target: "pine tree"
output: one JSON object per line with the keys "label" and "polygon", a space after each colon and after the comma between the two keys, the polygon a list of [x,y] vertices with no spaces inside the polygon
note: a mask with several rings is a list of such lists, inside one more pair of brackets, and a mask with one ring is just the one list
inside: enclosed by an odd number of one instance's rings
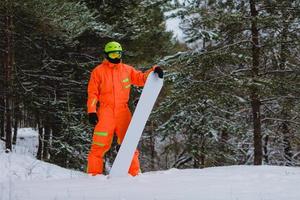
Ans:
{"label": "pine tree", "polygon": [[[3,89],[1,83],[1,109],[5,107],[5,116],[1,114],[1,130],[5,129],[3,125],[5,122],[7,149],[11,149],[12,123],[14,124],[14,142],[16,142],[16,134],[18,122],[23,120],[32,126],[39,124],[39,128],[43,127],[44,131],[40,131],[41,135],[40,140],[43,154],[39,153],[41,159],[49,159],[51,152],[50,139],[56,136],[53,130],[59,129],[61,135],[67,122],[62,120],[62,116],[57,115],[57,111],[63,111],[67,116],[67,99],[71,99],[76,102],[80,93],[83,97],[84,95],[84,82],[76,80],[76,77],[71,77],[78,73],[83,74],[89,71],[79,66],[80,60],[76,60],[67,53],[78,44],[78,37],[86,31],[91,31],[100,37],[107,36],[106,25],[95,20],[97,13],[88,9],[83,3],[68,1],[41,1],[31,0],[21,1],[15,0],[9,1],[1,2],[0,7],[1,11],[1,23],[6,26],[0,26],[0,32],[6,40],[1,41],[0,48],[4,54],[1,60],[4,66],[0,71],[5,78],[0,80],[5,82]],[[26,119],[19,119],[22,112],[27,114]],[[37,123],[35,118],[39,118]]]}
{"label": "pine tree", "polygon": [[[101,60],[101,50],[105,42],[109,40],[120,40],[127,51],[126,60],[132,62],[132,65],[153,63],[157,58],[166,55],[173,45],[170,41],[171,34],[164,31],[164,21],[161,7],[162,1],[143,1],[121,2],[121,17],[106,14],[115,12],[114,4],[97,1],[98,6],[87,1],[51,0],[42,1],[34,0],[10,1],[13,9],[13,36],[15,36],[13,45],[14,61],[11,104],[13,109],[13,121],[15,134],[19,123],[38,128],[39,136],[38,159],[56,163],[62,166],[75,168],[83,170],[85,166],[86,155],[89,148],[92,131],[86,120],[86,87],[90,72]],[[2,100],[6,96],[1,92],[7,89],[1,85],[0,106],[6,109],[6,104]],[[1,130],[5,128],[2,125],[8,118],[0,114]],[[0,4],[0,10],[7,11],[7,5]],[[0,34],[5,36],[6,30],[1,25]],[[6,44],[0,41],[0,50],[4,49]],[[4,16],[1,12],[1,23],[5,23]],[[7,70],[1,67],[0,71],[3,75]],[[1,63],[4,63],[4,57],[0,57]],[[105,8],[105,13],[100,9]],[[162,50],[155,52],[158,48]]]}
{"label": "pine tree", "polygon": [[94,0],[85,0],[89,7],[95,9],[99,12],[98,20],[107,23],[111,29],[109,30],[112,36],[100,39],[98,44],[102,48],[107,41],[112,40],[117,40],[121,43],[125,50],[125,58],[126,62],[136,65],[147,65],[151,64],[164,56],[169,55],[175,45],[171,43],[171,33],[166,32],[163,13],[163,8],[165,4],[165,0],[157,0],[153,1],[145,0],[133,0],[129,1],[125,0],[100,1]]}
{"label": "pine tree", "polygon": [[[300,52],[297,46],[299,39],[299,35],[297,31],[298,11],[298,2],[274,1],[269,5],[269,1],[258,2],[254,1],[191,1],[180,7],[175,14],[183,19],[181,26],[191,49],[187,51],[178,53],[165,59],[165,63],[169,66],[172,73],[169,78],[170,84],[172,84],[168,98],[162,103],[158,113],[161,119],[165,119],[159,130],[165,133],[163,140],[167,140],[175,136],[181,140],[179,144],[190,144],[179,149],[187,154],[176,160],[186,160],[190,166],[209,166],[213,165],[238,163],[249,164],[254,157],[254,164],[262,164],[263,149],[276,148],[275,139],[278,126],[273,126],[278,122],[287,120],[285,115],[273,118],[272,110],[283,109],[282,99],[292,99],[297,102],[295,92],[300,90],[297,86],[298,78],[291,80],[292,74],[298,72],[296,54],[289,52]],[[284,137],[283,144],[287,157],[293,157],[296,152],[291,153],[292,149],[288,137]],[[287,54],[290,62],[284,62],[285,68],[279,70],[275,68],[274,60],[286,60]],[[268,158],[271,163],[283,159],[270,156]],[[282,24],[279,19],[284,19],[283,15],[291,17]],[[284,96],[277,90],[282,86],[286,94]],[[287,29],[285,23],[288,23],[290,36],[285,36]],[[288,120],[293,126],[298,124],[297,120]],[[225,157],[219,160],[218,155],[225,153]],[[284,14],[283,10],[289,10],[290,15]],[[278,5],[281,10],[271,8]],[[277,79],[279,73],[281,81]],[[278,34],[279,30],[284,35]],[[289,109],[297,109],[297,106]],[[224,144],[219,146],[220,141]],[[264,146],[261,139],[265,141]],[[170,145],[174,144],[171,140]],[[282,38],[278,40],[273,38]]]}

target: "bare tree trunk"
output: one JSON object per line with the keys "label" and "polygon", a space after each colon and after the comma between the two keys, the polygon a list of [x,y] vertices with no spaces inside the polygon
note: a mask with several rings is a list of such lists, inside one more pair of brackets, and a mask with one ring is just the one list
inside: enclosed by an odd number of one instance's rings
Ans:
{"label": "bare tree trunk", "polygon": [[284,156],[286,160],[286,164],[284,165],[291,166],[292,164],[292,158],[293,154],[292,153],[292,149],[290,141],[290,132],[288,126],[288,122],[283,122],[282,125],[283,142],[284,150]]}
{"label": "bare tree trunk", "polygon": [[223,165],[226,159],[226,155],[228,154],[230,150],[228,148],[228,143],[227,145],[229,138],[229,134],[227,128],[223,127],[225,128],[222,128],[219,142],[218,145],[218,152],[220,152],[222,156],[217,156],[215,159],[217,165]]}
{"label": "bare tree trunk", "polygon": [[256,93],[257,92],[253,92],[251,96],[251,102],[253,119],[254,133],[254,165],[261,165],[262,163],[262,155],[263,157],[262,148],[262,144],[261,125],[261,121],[260,106],[260,102],[259,98]]}
{"label": "bare tree trunk", "polygon": [[46,120],[45,119],[44,126],[44,138],[43,145],[44,143],[43,148],[43,160],[48,160],[49,156],[50,142],[50,138],[51,130],[49,122]]}
{"label": "bare tree trunk", "polygon": [[37,159],[42,160],[42,156],[43,144],[43,129],[40,117],[40,113],[38,111],[36,115],[37,120],[38,132],[38,146]]}
{"label": "bare tree trunk", "polygon": [[5,24],[5,39],[4,37],[6,47],[4,55],[4,62],[5,80],[5,84],[6,88],[5,93],[5,111],[6,125],[5,129],[6,135],[6,151],[9,152],[12,150],[12,138],[11,111],[12,97],[11,99],[12,91],[12,79],[13,57],[13,26],[12,3],[14,3],[10,0],[6,0],[7,10],[6,9]]}
{"label": "bare tree trunk", "polygon": [[154,127],[152,122],[150,133],[150,145],[151,157],[151,161],[150,166],[151,170],[155,170],[155,138],[153,133]]}
{"label": "bare tree trunk", "polygon": [[5,134],[5,102],[3,96],[0,96],[0,139],[3,140],[4,140]]}
{"label": "bare tree trunk", "polygon": [[[250,94],[253,119],[254,139],[254,165],[261,165],[262,163],[263,152],[262,151],[262,143],[261,122],[261,117],[260,108],[261,104],[260,99],[258,92],[258,89],[252,86],[251,91],[251,96]],[[252,48],[252,75],[253,79],[254,79],[259,76],[259,60],[260,56],[259,37],[259,31],[257,25],[256,17],[258,16],[258,12],[256,9],[256,5],[255,0],[250,0],[250,10],[252,19],[251,21],[252,43],[253,43]]]}
{"label": "bare tree trunk", "polygon": [[18,125],[20,118],[20,112],[19,105],[18,96],[16,99],[14,113],[14,132],[13,139],[13,143],[15,146],[17,139]]}
{"label": "bare tree trunk", "polygon": [[205,152],[205,150],[206,140],[204,134],[203,136],[202,134],[201,139],[200,154],[198,154],[198,159],[197,157],[198,163],[201,165],[198,167],[197,168],[201,167],[199,168],[204,168],[205,166],[206,156],[204,152]]}
{"label": "bare tree trunk", "polygon": [[264,159],[265,163],[267,163],[268,165],[269,161],[268,149],[269,135],[266,135],[264,138],[264,148],[263,146],[264,150]]}
{"label": "bare tree trunk", "polygon": [[228,141],[229,137],[229,136],[228,132],[226,128],[223,128],[221,131],[221,135],[220,146],[220,150],[223,152],[227,151],[226,150],[226,145]]}
{"label": "bare tree trunk", "polygon": [[14,145],[16,145],[17,138],[18,126],[18,122],[17,118],[14,119],[14,123],[13,127],[14,129],[12,143]]}

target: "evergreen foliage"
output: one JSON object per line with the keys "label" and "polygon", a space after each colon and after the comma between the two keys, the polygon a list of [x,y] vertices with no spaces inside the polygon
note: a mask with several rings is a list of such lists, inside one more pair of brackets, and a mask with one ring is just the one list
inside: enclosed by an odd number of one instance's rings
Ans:
{"label": "evergreen foliage", "polygon": [[[150,65],[159,58],[170,54],[170,50],[175,46],[170,42],[172,34],[165,31],[165,27],[164,18],[162,10],[165,0],[157,0],[153,1],[143,0],[114,0],[108,1],[88,0],[84,0],[91,8],[96,9],[99,13],[98,20],[107,24],[111,27],[111,32],[117,34],[112,38],[121,42],[125,50],[126,57],[125,61],[132,64]],[[113,39],[110,37],[100,41],[103,47],[107,41]]]}
{"label": "evergreen foliage", "polygon": [[[145,32],[146,27],[157,26],[156,22],[163,24],[163,16],[160,10],[158,5],[150,7],[151,2],[144,2],[148,13],[154,13],[157,17],[146,21],[138,15],[143,11],[131,16],[135,11],[124,10],[134,5],[130,2],[121,2],[123,15],[116,19],[118,24],[109,24],[112,18],[97,7],[82,1],[70,1],[66,0],[44,1],[28,0],[22,1],[15,0],[0,5],[1,11],[6,11],[11,4],[13,20],[14,49],[13,54],[14,59],[13,72],[13,92],[11,98],[13,106],[15,129],[19,126],[29,126],[38,128],[40,133],[40,140],[38,158],[67,167],[85,170],[86,157],[91,143],[92,128],[86,121],[86,88],[90,72],[101,60],[101,49],[107,40],[135,41],[137,45],[144,43],[143,48],[147,49],[144,44],[153,36],[151,31]],[[161,44],[151,43],[153,50],[151,55],[147,57],[147,63],[154,60],[153,51],[166,43],[164,50],[165,54],[173,45],[169,41],[171,34],[164,31],[164,27],[160,26],[155,33],[164,35]],[[132,21],[130,28],[131,33],[127,35],[125,29],[116,27],[124,18],[127,14],[126,21]],[[130,60],[135,64],[146,61],[134,54]],[[1,84],[1,109],[6,107],[2,100],[5,96],[4,89]],[[0,33],[5,39],[6,33],[5,26],[0,26]],[[5,24],[6,12],[1,12],[1,23]],[[1,130],[5,128],[2,124],[8,119],[3,118],[5,111],[1,116]],[[0,49],[5,52],[6,43],[1,40]],[[106,12],[114,8],[111,3],[111,7],[105,7]],[[1,76],[4,76],[5,68],[1,67]],[[132,38],[137,32],[141,32],[137,38]],[[5,57],[1,57],[1,64]],[[15,114],[20,115],[18,119]],[[143,50],[139,49],[139,54]]]}
{"label": "evergreen foliage", "polygon": [[[27,126],[39,129],[40,142],[38,158],[66,167],[84,170],[93,129],[86,120],[86,89],[91,70],[102,61],[102,49],[105,43],[111,40],[118,40],[125,49],[124,62],[143,70],[155,64],[161,65],[165,71],[165,83],[157,104],[146,127],[140,144],[142,168],[144,171],[170,168],[198,168],[210,166],[241,164],[253,164],[256,158],[263,160],[263,164],[287,165],[300,166],[300,134],[299,130],[300,94],[299,64],[300,40],[299,22],[300,5],[299,1],[275,0],[270,1],[206,0],[169,1],[163,0],[113,0],[109,1],[89,0],[6,0],[0,2],[0,128],[0,139],[7,140],[5,131],[13,125],[14,129]],[[170,16],[181,19],[180,26],[185,35],[185,44],[179,44],[173,40],[170,32],[165,31],[165,11],[171,12]],[[134,88],[130,104],[132,111],[141,89]],[[113,148],[107,155],[107,168],[111,164],[117,150]],[[8,58],[12,58],[12,69],[8,68]],[[259,129],[261,138],[252,139]],[[10,80],[6,81],[8,71],[12,74]],[[262,146],[256,146],[255,142],[259,141]],[[258,150],[262,151],[261,155],[256,154]],[[11,114],[12,122],[7,119]],[[259,124],[254,123],[258,119]]]}
{"label": "evergreen foliage", "polygon": [[[163,113],[166,117],[158,131],[165,133],[162,140],[169,141],[169,146],[165,146],[164,156],[172,158],[174,163],[180,163],[183,167],[212,166],[236,163],[241,164],[251,164],[253,157],[252,124],[253,120],[251,98],[251,91],[257,91],[261,108],[261,127],[264,144],[264,163],[269,164],[292,165],[299,165],[299,159],[298,155],[299,145],[290,141],[299,141],[299,121],[297,117],[299,98],[299,60],[294,52],[299,52],[299,3],[295,1],[267,1],[257,2],[258,14],[255,18],[251,17],[249,1],[185,1],[174,14],[182,19],[181,26],[186,36],[186,42],[190,45],[190,50],[176,54],[167,58],[165,62],[170,68],[169,80],[172,85],[171,92],[160,106],[158,113]],[[253,43],[251,36],[254,20],[259,30],[260,53],[259,65],[257,70],[252,67],[253,57],[252,53]],[[179,150],[168,150],[174,146],[172,133],[177,135]],[[174,70],[173,65],[178,66]]]}

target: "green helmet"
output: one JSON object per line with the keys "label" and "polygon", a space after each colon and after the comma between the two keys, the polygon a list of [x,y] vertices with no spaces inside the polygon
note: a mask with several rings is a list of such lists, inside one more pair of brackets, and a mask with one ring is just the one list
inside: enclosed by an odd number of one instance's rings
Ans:
{"label": "green helmet", "polygon": [[105,45],[104,52],[106,53],[120,51],[122,52],[122,48],[120,44],[118,42],[112,41],[110,42],[109,42]]}

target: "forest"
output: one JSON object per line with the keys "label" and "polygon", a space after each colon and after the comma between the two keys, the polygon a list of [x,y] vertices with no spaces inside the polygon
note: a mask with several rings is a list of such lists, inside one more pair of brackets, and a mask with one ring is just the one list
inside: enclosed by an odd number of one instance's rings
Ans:
{"label": "forest", "polygon": [[[139,144],[142,171],[149,171],[173,168],[202,168],[214,166],[241,165],[267,165],[300,166],[300,1],[295,0],[111,0],[0,0],[0,139],[5,142],[6,153],[11,152],[16,143],[18,128],[31,127],[37,130],[39,134],[38,159],[65,167],[82,171],[86,170],[87,155],[91,144],[93,128],[87,121],[87,86],[91,72],[103,59],[103,46],[110,41],[119,41],[125,50],[122,62],[129,64],[142,71],[156,65],[160,66],[165,72],[163,89],[148,121]],[[175,18],[180,20],[179,26],[184,36],[184,42],[177,39],[172,31],[166,30],[166,21]],[[108,170],[117,154],[118,146],[114,140],[112,149],[105,155],[106,166]],[[142,89],[134,87],[131,92],[130,105],[132,113]]]}

